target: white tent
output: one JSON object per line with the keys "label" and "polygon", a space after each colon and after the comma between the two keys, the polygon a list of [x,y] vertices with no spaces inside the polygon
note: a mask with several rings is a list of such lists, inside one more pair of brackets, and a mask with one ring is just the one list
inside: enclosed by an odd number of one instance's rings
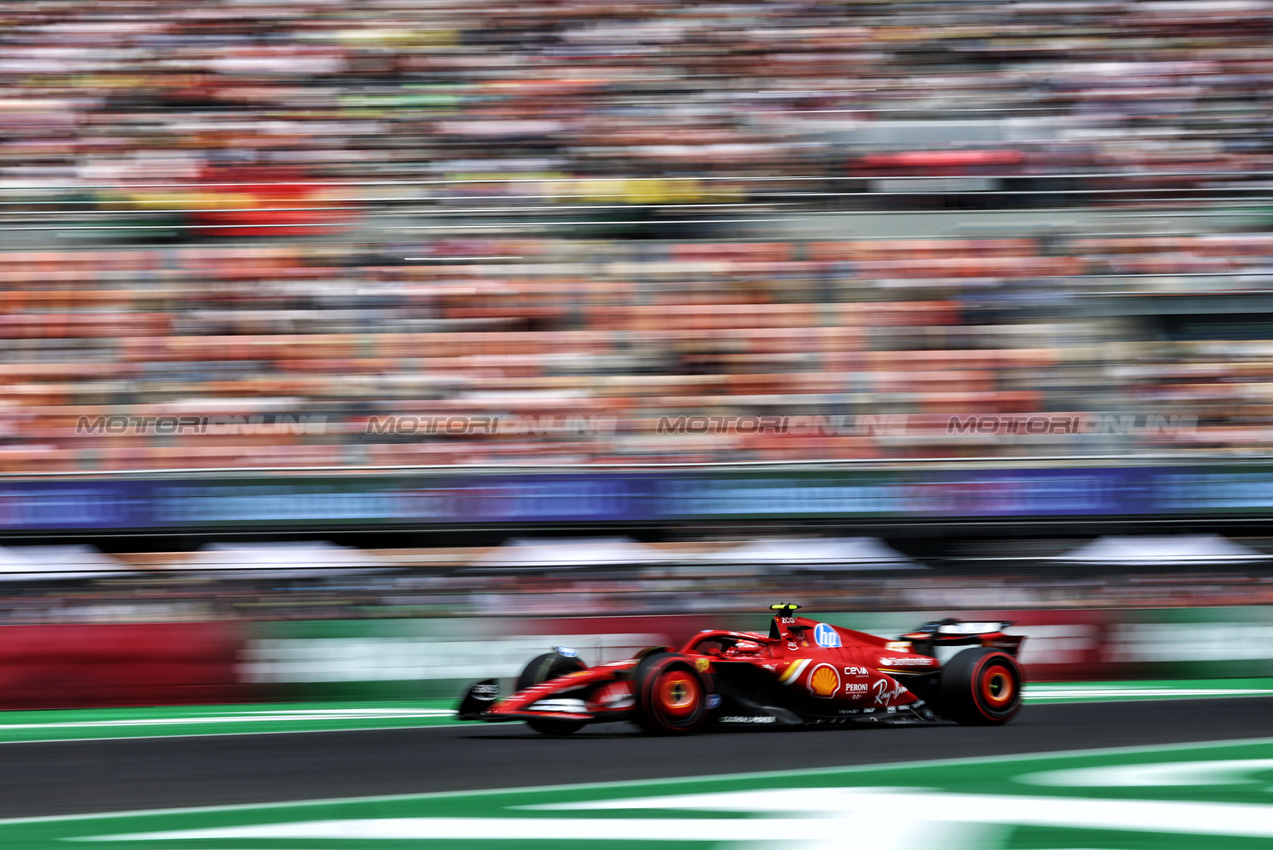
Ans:
{"label": "white tent", "polygon": [[1268,556],[1216,534],[1182,535],[1109,536],[1101,537],[1060,556],[1056,556],[1054,560],[1075,563],[1128,565],[1202,565],[1236,563],[1252,563],[1267,560]]}
{"label": "white tent", "polygon": [[844,571],[855,570],[922,570],[928,568],[875,538],[860,537],[854,538],[769,538],[754,540],[737,546],[700,555],[699,559],[718,563],[763,564],[798,570]]}
{"label": "white tent", "polygon": [[305,578],[347,574],[372,573],[398,569],[394,563],[357,548],[342,546],[325,541],[303,541],[297,542],[215,543],[206,545],[182,561],[173,563],[168,569],[216,574],[221,577],[240,576],[246,578]]}
{"label": "white tent", "polygon": [[467,566],[471,569],[492,570],[519,569],[573,569],[594,566],[627,565],[643,565],[678,562],[685,559],[683,555],[668,552],[626,537],[569,538],[515,538],[474,558]]}
{"label": "white tent", "polygon": [[75,545],[61,545],[0,547],[0,581],[76,580],[130,575],[136,573],[131,568],[90,545],[79,544]]}

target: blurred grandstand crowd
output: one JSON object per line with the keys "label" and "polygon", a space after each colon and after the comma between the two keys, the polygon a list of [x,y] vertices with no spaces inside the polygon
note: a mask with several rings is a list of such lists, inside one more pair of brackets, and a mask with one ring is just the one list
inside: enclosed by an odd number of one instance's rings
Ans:
{"label": "blurred grandstand crowd", "polygon": [[[889,458],[1260,449],[1273,431],[1268,332],[1257,305],[1273,274],[1273,234],[1266,228],[1273,161],[1273,4],[1262,0],[970,2],[538,2],[468,9],[443,2],[67,2],[0,2],[0,375],[0,471],[485,463],[574,463]],[[1000,435],[949,432],[950,414],[1181,415],[1197,427],[1131,433]],[[905,416],[905,428],[659,434],[661,418],[683,416]],[[287,416],[317,425],[226,432],[83,428],[83,416]],[[371,425],[393,415],[609,421],[610,427],[399,432]],[[855,221],[893,215],[903,236],[915,214],[946,210],[950,227],[903,238],[855,237]],[[1032,229],[1009,222],[990,234],[958,231],[967,210],[1061,211]],[[1248,326],[1181,327],[1221,298]],[[1139,226],[1174,217],[1188,225],[1176,232]]]}
{"label": "blurred grandstand crowd", "polygon": [[723,569],[714,574],[698,571],[612,569],[576,574],[528,571],[523,575],[416,569],[374,576],[285,579],[154,573],[108,580],[7,582],[0,586],[0,617],[5,624],[171,622],[229,620],[252,621],[406,618],[539,616],[608,616],[713,613],[752,613],[766,610],[775,598],[798,596],[821,611],[940,611],[1188,608],[1273,605],[1273,580],[1264,569],[1235,570],[1211,565],[1206,571],[1047,577],[1028,571],[999,577],[936,575],[859,575],[833,571],[799,574],[772,570],[740,575],[737,569]]}

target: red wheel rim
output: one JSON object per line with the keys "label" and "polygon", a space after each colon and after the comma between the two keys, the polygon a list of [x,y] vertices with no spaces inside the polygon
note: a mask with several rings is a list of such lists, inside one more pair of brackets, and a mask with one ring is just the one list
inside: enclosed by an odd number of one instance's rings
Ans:
{"label": "red wheel rim", "polygon": [[688,672],[680,670],[670,670],[659,676],[655,685],[655,695],[657,703],[662,713],[669,718],[684,718],[693,715],[701,701],[702,689],[696,677]]}
{"label": "red wheel rim", "polygon": [[1004,666],[996,664],[985,669],[980,678],[980,694],[989,708],[996,709],[1004,709],[1012,704],[1016,691],[1016,685],[1015,680],[1010,670]]}

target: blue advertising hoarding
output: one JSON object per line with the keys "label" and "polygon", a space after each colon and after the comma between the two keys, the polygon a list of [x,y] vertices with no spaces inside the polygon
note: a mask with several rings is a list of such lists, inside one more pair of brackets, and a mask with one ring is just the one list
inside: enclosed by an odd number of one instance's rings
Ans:
{"label": "blue advertising hoarding", "polygon": [[1202,515],[1224,513],[1273,513],[1273,469],[1258,465],[1213,465],[1052,468],[890,469],[791,468],[596,472],[427,472],[384,475],[260,475],[132,479],[108,478],[0,481],[0,531],[212,529],[236,526],[258,527],[572,523],[595,524],[763,519],[996,518]]}

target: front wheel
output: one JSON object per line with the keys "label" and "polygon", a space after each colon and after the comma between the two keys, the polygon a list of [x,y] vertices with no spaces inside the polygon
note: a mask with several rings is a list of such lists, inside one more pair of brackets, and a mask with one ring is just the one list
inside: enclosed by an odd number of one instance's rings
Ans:
{"label": "front wheel", "polygon": [[1024,674],[1017,660],[1003,651],[983,647],[964,650],[953,657],[943,668],[941,674],[941,713],[962,725],[998,725],[1010,721],[1021,709]]}
{"label": "front wheel", "polygon": [[702,725],[708,714],[709,683],[690,660],[674,653],[654,653],[643,658],[634,672],[636,721],[647,731],[657,734],[678,734],[692,731]]}
{"label": "front wheel", "polygon": [[[586,669],[586,665],[578,657],[569,657],[555,652],[541,655],[529,662],[518,678],[516,689],[520,691],[573,672]],[[573,733],[583,727],[586,723],[579,721],[544,718],[527,719],[527,725],[532,729],[543,734],[552,735],[565,735]]]}

